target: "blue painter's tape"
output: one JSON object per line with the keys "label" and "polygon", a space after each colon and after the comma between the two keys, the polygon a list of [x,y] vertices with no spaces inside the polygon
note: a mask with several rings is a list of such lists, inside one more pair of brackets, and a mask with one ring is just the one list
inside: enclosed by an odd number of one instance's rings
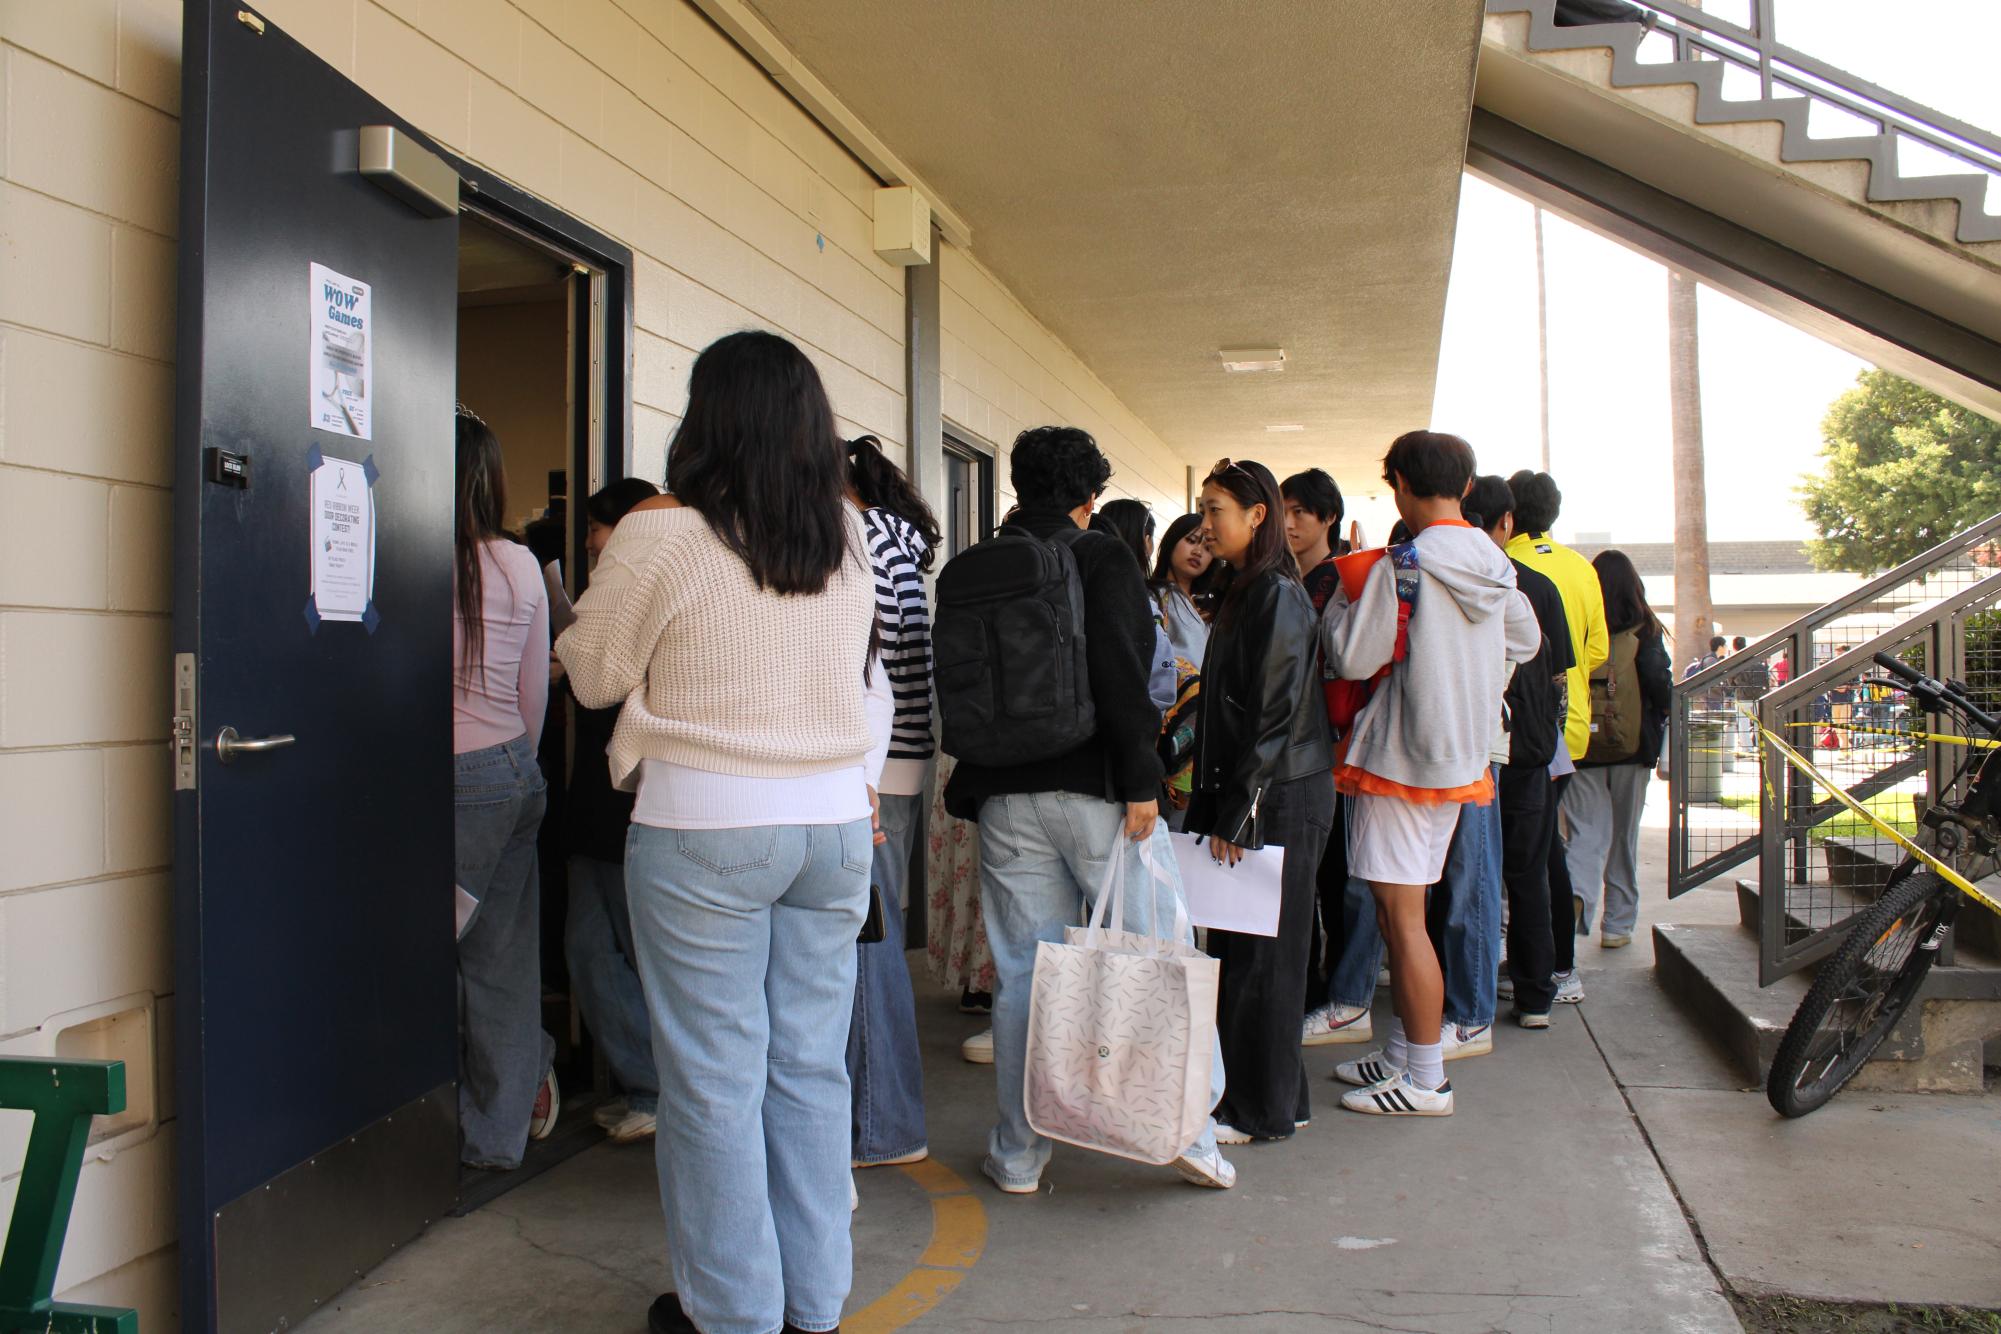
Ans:
{"label": "blue painter's tape", "polygon": [[379,469],[376,467],[372,453],[363,460],[362,467],[367,484],[371,489],[376,483],[380,475]]}
{"label": "blue painter's tape", "polygon": [[303,612],[311,633],[316,634],[322,619],[316,605],[316,595],[309,594],[304,607]]}
{"label": "blue painter's tape", "polygon": [[325,462],[324,456],[318,446],[314,445],[309,450],[306,460],[307,469],[309,473],[317,471]]}
{"label": "blue painter's tape", "polygon": [[367,604],[363,613],[362,622],[368,634],[373,635],[379,626],[381,618],[372,599]]}

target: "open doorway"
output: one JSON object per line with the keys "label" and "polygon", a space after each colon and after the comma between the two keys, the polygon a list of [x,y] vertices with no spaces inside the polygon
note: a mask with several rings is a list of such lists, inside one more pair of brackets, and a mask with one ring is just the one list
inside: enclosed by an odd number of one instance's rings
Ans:
{"label": "open doorway", "polygon": [[[489,424],[501,446],[507,483],[506,527],[574,598],[589,574],[581,561],[582,509],[593,488],[616,471],[594,426],[590,372],[597,361],[592,314],[597,272],[529,230],[470,209],[461,216],[458,253],[457,400]],[[547,1141],[531,1142],[522,1170],[507,1174],[466,1172],[461,1186],[460,1212],[471,1209],[598,1140],[591,1114],[607,1094],[605,1064],[597,1056],[569,978],[564,950],[569,891],[571,781],[576,759],[569,695],[559,685],[552,690],[538,755],[549,796],[538,842],[543,1027],[556,1043],[555,1066],[563,1100],[557,1129]]]}

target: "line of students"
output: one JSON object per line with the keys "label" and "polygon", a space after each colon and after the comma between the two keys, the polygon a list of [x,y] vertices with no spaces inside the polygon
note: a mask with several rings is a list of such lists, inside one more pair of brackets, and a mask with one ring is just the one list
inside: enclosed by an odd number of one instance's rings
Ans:
{"label": "line of students", "polygon": [[[782,337],[746,332],[721,339],[697,358],[663,496],[632,486],[592,499],[593,580],[555,649],[590,726],[579,726],[624,828],[622,877],[600,838],[583,851],[607,871],[579,876],[570,950],[586,1013],[627,1095],[607,1126],[654,1129],[675,1288],[649,1310],[649,1328],[737,1334],[836,1329],[851,1278],[852,1167],[922,1159],[929,1146],[900,911],[931,741],[931,621],[923,584],[939,535],[930,511],[870,438],[843,445],[813,365]],[[1113,856],[1140,875],[1144,848],[1174,878],[1161,801],[1225,863],[1269,844],[1285,849],[1277,935],[1209,934],[1223,974],[1212,1122],[1173,1166],[1191,1184],[1228,1189],[1236,1173],[1217,1145],[1290,1138],[1312,1115],[1301,1041],[1371,1035],[1352,960],[1387,941],[1396,1014],[1383,1050],[1341,1067],[1353,1111],[1450,1112],[1442,1060],[1471,1053],[1492,1015],[1499,911],[1480,902],[1506,880],[1515,916],[1511,962],[1525,1015],[1566,976],[1536,950],[1559,896],[1533,863],[1559,801],[1550,763],[1514,754],[1501,718],[1511,663],[1589,709],[1561,645],[1588,665],[1594,613],[1580,607],[1581,636],[1551,621],[1575,589],[1539,586],[1523,569],[1558,553],[1544,522],[1515,538],[1496,496],[1463,440],[1413,432],[1390,447],[1384,476],[1414,537],[1372,569],[1352,597],[1331,563],[1341,497],[1324,473],[1277,481],[1261,463],[1222,460],[1204,482],[1200,512],[1169,524],[1147,587],[1151,515],[1116,501],[1091,525],[1112,467],[1085,431],[1043,426],[1014,442],[1012,530],[1061,543],[1075,559],[1095,726],[1068,752],[1023,763],[957,763],[944,787],[944,808],[977,826],[980,913],[992,950],[997,1116],[983,1170],[1006,1193],[1037,1192],[1052,1153],[1022,1109],[1028,998],[1036,945],[1083,921]],[[461,623],[483,627],[483,657],[462,654],[461,882],[479,906],[465,935],[467,1159],[506,1167],[557,1108],[546,1039],[532,1010],[473,1004],[497,979],[534,986],[534,671],[548,632],[538,573],[510,566],[478,434],[461,419],[461,524],[481,565],[460,568]],[[1181,794],[1170,787],[1162,713],[1194,715]],[[1328,678],[1374,685],[1360,712],[1330,726]],[[883,942],[856,945],[873,884],[886,918]],[[641,1005],[651,1064],[614,1035]],[[479,1115],[491,1103],[504,1132],[485,1139]],[[1126,926],[1151,924],[1137,901]]]}

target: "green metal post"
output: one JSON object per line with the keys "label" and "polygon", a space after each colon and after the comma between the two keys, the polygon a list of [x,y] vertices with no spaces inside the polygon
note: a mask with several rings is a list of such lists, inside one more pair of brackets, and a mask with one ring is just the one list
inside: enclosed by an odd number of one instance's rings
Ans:
{"label": "green metal post", "polygon": [[0,1253],[0,1332],[11,1334],[138,1334],[136,1310],[54,1302],[52,1296],[93,1116],[116,1114],[127,1106],[124,1062],[0,1057],[0,1108],[30,1111],[34,1118],[4,1251]]}

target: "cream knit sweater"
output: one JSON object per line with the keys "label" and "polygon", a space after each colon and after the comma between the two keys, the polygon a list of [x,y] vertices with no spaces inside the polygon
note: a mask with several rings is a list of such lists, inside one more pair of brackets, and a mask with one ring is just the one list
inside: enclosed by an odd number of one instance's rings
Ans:
{"label": "cream knit sweater", "polygon": [[716,536],[698,510],[682,508],[633,512],[620,521],[576,607],[577,621],[555,644],[579,703],[596,709],[623,703],[609,751],[612,782],[633,791],[642,760],[664,760],[710,772],[761,777],[797,777],[863,764],[871,748],[862,683],[874,611],[874,580],[866,560],[861,514],[847,507],[849,558],[818,595],[784,595],[758,588],[747,566]]}

